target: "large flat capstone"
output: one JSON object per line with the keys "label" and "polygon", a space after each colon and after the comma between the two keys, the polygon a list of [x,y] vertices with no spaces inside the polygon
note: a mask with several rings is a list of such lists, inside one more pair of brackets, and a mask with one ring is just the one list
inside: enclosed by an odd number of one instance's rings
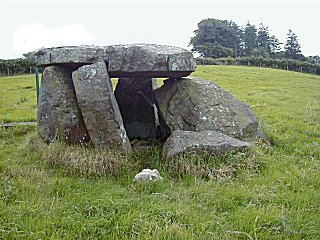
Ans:
{"label": "large flat capstone", "polygon": [[152,44],[130,44],[128,45],[98,46],[82,46],[60,47],[42,49],[25,54],[30,64],[38,66],[63,65],[67,65],[76,69],[81,66],[87,64],[91,64],[100,61],[106,62],[110,77],[181,77],[188,76],[191,72],[195,71],[196,66],[192,52],[189,51],[182,48],[176,47]]}
{"label": "large flat capstone", "polygon": [[126,152],[131,151],[131,146],[125,130],[119,108],[113,92],[111,81],[108,75],[107,69],[104,62],[97,62],[97,63],[80,67],[77,71],[73,72],[72,76],[74,83],[78,103],[82,113],[84,121],[92,141],[96,147],[104,148],[108,148],[112,147],[120,149]]}

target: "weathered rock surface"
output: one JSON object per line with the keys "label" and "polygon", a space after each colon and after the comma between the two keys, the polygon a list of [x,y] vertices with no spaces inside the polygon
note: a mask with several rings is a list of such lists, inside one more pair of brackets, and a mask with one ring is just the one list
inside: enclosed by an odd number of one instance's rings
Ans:
{"label": "weathered rock surface", "polygon": [[40,92],[38,107],[38,130],[41,137],[48,142],[52,142],[58,139],[72,144],[77,143],[81,144],[90,140],[89,136],[85,127],[81,113],[78,106],[70,71],[65,68],[57,66],[46,67],[43,73],[43,77]]}
{"label": "weathered rock surface", "polygon": [[160,180],[164,179],[160,176],[160,174],[157,169],[143,169],[141,172],[136,175],[134,180],[138,182],[147,181],[153,181]]}
{"label": "weathered rock surface", "polygon": [[82,112],[83,118],[92,141],[96,147],[115,147],[123,150],[127,152],[131,150],[131,146],[125,130],[124,128],[122,119],[117,102],[113,93],[112,85],[104,62],[99,62],[94,64],[80,67],[77,71],[73,72],[72,77],[73,79],[79,106]]}
{"label": "weathered rock surface", "polygon": [[[258,135],[264,140],[268,138],[259,133],[257,120],[249,107],[235,98],[225,90],[211,82],[194,77],[182,78],[195,70],[195,63],[191,52],[180,48],[148,44],[133,44],[101,47],[89,46],[48,48],[26,54],[30,63],[39,66],[47,66],[44,72],[39,102],[38,121],[40,135],[48,142],[60,139],[68,143],[83,143],[91,141],[98,148],[117,148],[127,152],[133,149],[143,150],[154,144],[165,143],[163,151],[163,158],[167,160],[182,153],[204,151],[218,155],[222,155],[231,150],[244,148],[251,145],[245,141],[255,140]],[[162,179],[157,170],[145,169],[135,177],[136,181]],[[168,77],[163,86],[156,89],[156,80],[152,77]],[[110,77],[120,77],[114,95]]]}
{"label": "weathered rock surface", "polygon": [[187,76],[196,69],[196,65],[191,52],[182,48],[151,44],[132,44],[130,45],[121,45],[109,46],[106,51],[108,58],[108,70],[111,76],[130,77],[136,76],[139,77],[178,77]]}
{"label": "weathered rock surface", "polygon": [[229,93],[212,82],[194,77],[176,79],[172,78],[165,81],[163,86],[154,91],[159,111],[165,120],[172,133],[176,130],[199,131],[211,130],[223,133],[231,137],[246,141],[253,140],[257,133],[258,127],[258,123],[255,116],[247,104],[242,103],[235,98]]}
{"label": "weathered rock surface", "polygon": [[159,124],[157,111],[154,100],[154,95],[153,90],[156,86],[156,79],[148,78],[120,78],[116,87],[115,92],[115,96],[117,100],[123,120],[126,131],[129,139],[152,139],[156,137],[156,129]]}
{"label": "weathered rock surface", "polygon": [[28,62],[33,65],[40,66],[63,65],[73,65],[80,66],[86,64],[94,63],[100,61],[104,61],[108,58],[106,54],[106,47],[94,46],[65,46],[61,47],[45,48],[24,54],[27,58]]}
{"label": "weathered rock surface", "polygon": [[108,72],[111,77],[180,77],[187,76],[196,69],[196,65],[191,52],[182,48],[161,45],[149,44],[130,44],[128,45],[119,45],[100,47],[102,46],[83,46],[61,47],[43,49],[25,54],[28,60],[32,65],[43,66],[47,66],[60,64],[72,66],[76,68],[85,64],[90,64],[99,61],[103,61],[107,63]]}
{"label": "weathered rock surface", "polygon": [[223,155],[230,151],[245,148],[250,146],[250,144],[237,139],[233,138],[221,133],[213,131],[203,131],[199,132],[185,131],[178,130],[173,132],[166,142],[163,148],[162,156],[164,160],[169,160],[175,156],[185,153],[197,153],[206,152],[217,155]]}

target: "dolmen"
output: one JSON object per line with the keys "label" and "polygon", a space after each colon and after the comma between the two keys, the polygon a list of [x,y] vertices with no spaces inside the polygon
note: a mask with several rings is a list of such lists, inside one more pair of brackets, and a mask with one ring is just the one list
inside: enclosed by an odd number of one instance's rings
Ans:
{"label": "dolmen", "polygon": [[[78,144],[82,145],[91,144],[98,148],[114,148],[119,149],[127,153],[132,151],[131,143],[140,140],[163,143],[163,159],[168,160],[185,152],[207,152],[220,155],[235,149],[241,149],[250,146],[249,142],[254,140],[258,134],[258,123],[254,114],[247,104],[241,102],[226,91],[211,81],[189,76],[197,68],[191,51],[176,47],[151,44],[129,44],[131,45],[97,46],[80,46],[47,48],[24,54],[32,66],[44,67],[38,103],[38,133],[46,142],[51,143],[58,140],[71,144]],[[157,78],[167,78],[161,87],[157,87]],[[114,91],[111,78],[119,78]]]}

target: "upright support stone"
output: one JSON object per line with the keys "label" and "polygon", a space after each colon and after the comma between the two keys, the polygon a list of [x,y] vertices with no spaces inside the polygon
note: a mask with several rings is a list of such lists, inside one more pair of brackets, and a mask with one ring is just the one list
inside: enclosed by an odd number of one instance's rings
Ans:
{"label": "upright support stone", "polygon": [[79,109],[76,98],[70,71],[66,68],[58,66],[52,66],[45,68],[42,81],[38,103],[38,129],[40,136],[48,142],[52,142],[58,139],[73,144],[79,144],[90,141],[90,139],[84,124],[80,109]]}
{"label": "upright support stone", "polygon": [[108,74],[106,66],[104,62],[98,62],[91,65],[86,65],[81,67],[72,74],[79,106],[82,112],[85,123],[94,146],[103,148],[108,147],[115,147],[123,150],[128,153],[131,149],[131,146],[125,130],[117,102],[114,95],[110,78]]}
{"label": "upright support stone", "polygon": [[159,124],[158,119],[157,109],[155,105],[153,89],[156,88],[156,79],[148,78],[120,78],[118,82],[117,86],[115,90],[115,96],[119,105],[125,128],[127,132],[129,139],[134,139],[138,138],[145,139],[155,139],[156,135],[156,129]]}

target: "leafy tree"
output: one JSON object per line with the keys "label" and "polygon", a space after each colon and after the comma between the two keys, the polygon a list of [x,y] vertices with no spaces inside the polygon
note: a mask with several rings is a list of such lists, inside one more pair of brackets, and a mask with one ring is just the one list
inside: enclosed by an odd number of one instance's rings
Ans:
{"label": "leafy tree", "polygon": [[0,59],[0,75],[12,75],[16,74],[29,73],[30,71],[30,67],[26,59],[18,58],[19,59],[14,59],[4,60]]}
{"label": "leafy tree", "polygon": [[190,44],[194,48],[191,50],[198,52],[201,56],[206,57],[212,57],[212,58],[233,56],[236,57],[240,55],[242,51],[241,40],[241,35],[242,33],[240,29],[234,22],[230,21],[214,19],[209,18],[201,21],[198,25],[198,29],[194,31],[195,35],[190,39]]}
{"label": "leafy tree", "polygon": [[317,56],[309,56],[307,59],[308,62],[315,64],[320,64],[320,56],[316,55]]}
{"label": "leafy tree", "polygon": [[257,48],[257,31],[256,27],[248,22],[243,31],[243,38],[244,52],[246,56],[248,56],[252,55],[252,51]]}
{"label": "leafy tree", "polygon": [[203,56],[208,57],[216,58],[220,58],[233,55],[233,50],[230,48],[223,47],[221,44],[217,43],[204,43],[199,46],[198,45],[197,51],[201,53],[202,53]]}
{"label": "leafy tree", "polygon": [[267,49],[263,48],[256,48],[252,50],[251,56],[258,57],[269,58],[269,52],[268,54]]}
{"label": "leafy tree", "polygon": [[290,29],[285,46],[285,51],[281,51],[281,47],[282,43],[273,35],[270,34],[269,27],[266,27],[261,23],[258,30],[255,25],[251,25],[249,21],[244,28],[240,29],[238,25],[232,21],[207,18],[198,23],[198,29],[194,31],[195,35],[191,38],[190,43],[193,51],[200,53],[200,56],[207,58],[211,58],[240,57],[244,55],[250,57],[276,58],[279,59],[284,57],[302,61],[313,61],[319,64],[318,60],[313,60],[302,55],[300,49],[300,45],[296,36]]}
{"label": "leafy tree", "polygon": [[279,51],[272,54],[274,55],[272,57],[275,59],[284,59],[285,57],[285,52],[283,51]]}
{"label": "leafy tree", "polygon": [[287,34],[287,38],[286,43],[284,49],[285,47],[285,54],[286,58],[291,59],[297,59],[301,58],[301,54],[300,45],[297,38],[296,34],[289,29],[289,33]]}

